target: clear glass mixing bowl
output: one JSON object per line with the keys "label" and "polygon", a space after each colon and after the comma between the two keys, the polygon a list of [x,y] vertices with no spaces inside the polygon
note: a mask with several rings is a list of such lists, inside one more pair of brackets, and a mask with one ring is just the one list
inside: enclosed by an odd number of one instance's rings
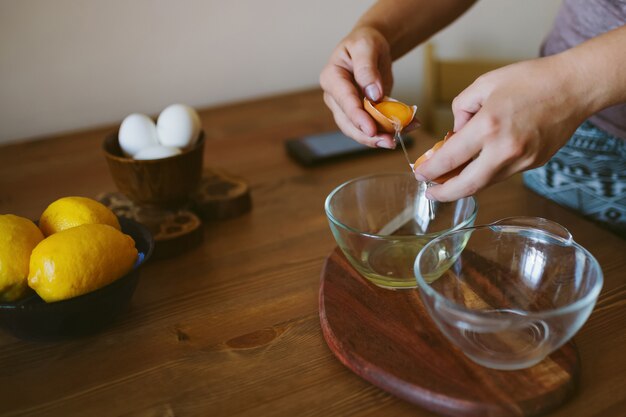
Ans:
{"label": "clear glass mixing bowl", "polygon": [[[333,190],[326,199],[325,208],[331,230],[337,243],[349,261],[362,276],[380,287],[395,289],[402,288],[413,288],[417,286],[413,271],[413,263],[421,248],[432,239],[447,231],[472,225],[475,219],[478,207],[474,197],[469,197],[450,203],[429,202],[425,195],[426,185],[418,180],[409,172],[378,174],[357,178],[344,183]],[[429,216],[431,208],[433,216]]]}
{"label": "clear glass mixing bowl", "polygon": [[489,225],[470,227],[448,232],[434,239],[425,246],[414,261],[414,270],[421,297],[432,318],[446,337],[470,358],[483,366],[504,370],[522,369],[536,364],[565,343],[580,329],[591,313],[603,284],[603,276],[600,266],[591,253],[574,241],[570,233],[557,223],[541,218],[521,217],[504,219]]}

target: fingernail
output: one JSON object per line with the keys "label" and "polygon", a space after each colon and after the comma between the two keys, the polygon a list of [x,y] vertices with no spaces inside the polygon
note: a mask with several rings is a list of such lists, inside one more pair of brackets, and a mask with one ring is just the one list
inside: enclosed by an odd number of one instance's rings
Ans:
{"label": "fingernail", "polygon": [[368,98],[373,101],[377,101],[381,98],[380,95],[381,94],[378,88],[375,84],[369,84],[365,89],[365,93]]}
{"label": "fingernail", "polygon": [[426,198],[429,200],[437,201],[436,200],[432,195],[431,192],[427,190],[425,194]]}
{"label": "fingernail", "polygon": [[381,140],[376,143],[376,147],[380,148],[389,149],[395,149],[395,144],[390,144],[389,142],[382,140]]}

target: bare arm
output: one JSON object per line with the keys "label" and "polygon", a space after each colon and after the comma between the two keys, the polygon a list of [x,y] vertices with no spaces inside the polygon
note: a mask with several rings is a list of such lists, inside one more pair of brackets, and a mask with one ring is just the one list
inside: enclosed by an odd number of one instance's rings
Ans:
{"label": "bare arm", "polygon": [[581,88],[578,94],[582,98],[587,97],[587,117],[604,108],[626,101],[626,25],[594,38],[560,54],[565,65],[571,66]]}
{"label": "bare arm", "polygon": [[389,42],[392,59],[395,60],[426,40],[434,34],[452,22],[470,8],[477,0],[381,0],[371,7],[358,21],[355,28],[368,27],[376,30]]}

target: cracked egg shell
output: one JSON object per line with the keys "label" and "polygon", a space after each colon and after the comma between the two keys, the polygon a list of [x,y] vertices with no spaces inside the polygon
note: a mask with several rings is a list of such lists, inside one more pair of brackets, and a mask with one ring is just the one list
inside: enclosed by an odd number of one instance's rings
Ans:
{"label": "cracked egg shell", "polygon": [[399,101],[389,97],[385,97],[377,103],[370,101],[366,96],[363,100],[364,104],[364,108],[375,120],[379,128],[388,133],[394,133],[397,131],[401,131],[414,120],[417,108],[415,105],[410,106]]}

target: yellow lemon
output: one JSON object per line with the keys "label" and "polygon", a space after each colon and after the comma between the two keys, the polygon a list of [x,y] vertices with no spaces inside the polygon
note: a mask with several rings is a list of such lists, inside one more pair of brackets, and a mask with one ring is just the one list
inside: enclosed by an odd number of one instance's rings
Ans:
{"label": "yellow lemon", "polygon": [[138,254],[132,238],[111,226],[102,224],[85,224],[58,232],[42,240],[33,250],[30,259],[30,269],[27,283],[46,302],[58,301],[78,296],[106,286],[129,272],[135,263]]}
{"label": "yellow lemon", "polygon": [[28,287],[27,282],[29,267],[29,261],[32,250],[44,237],[39,229],[31,220],[10,214],[0,215],[0,301],[13,301],[18,299],[23,296]]}
{"label": "yellow lemon", "polygon": [[119,230],[122,230],[114,213],[108,208],[99,202],[90,198],[73,196],[61,198],[55,201],[48,206],[43,213],[39,221],[39,226],[45,236],[49,236],[55,233],[74,227],[85,224],[107,224]]}

